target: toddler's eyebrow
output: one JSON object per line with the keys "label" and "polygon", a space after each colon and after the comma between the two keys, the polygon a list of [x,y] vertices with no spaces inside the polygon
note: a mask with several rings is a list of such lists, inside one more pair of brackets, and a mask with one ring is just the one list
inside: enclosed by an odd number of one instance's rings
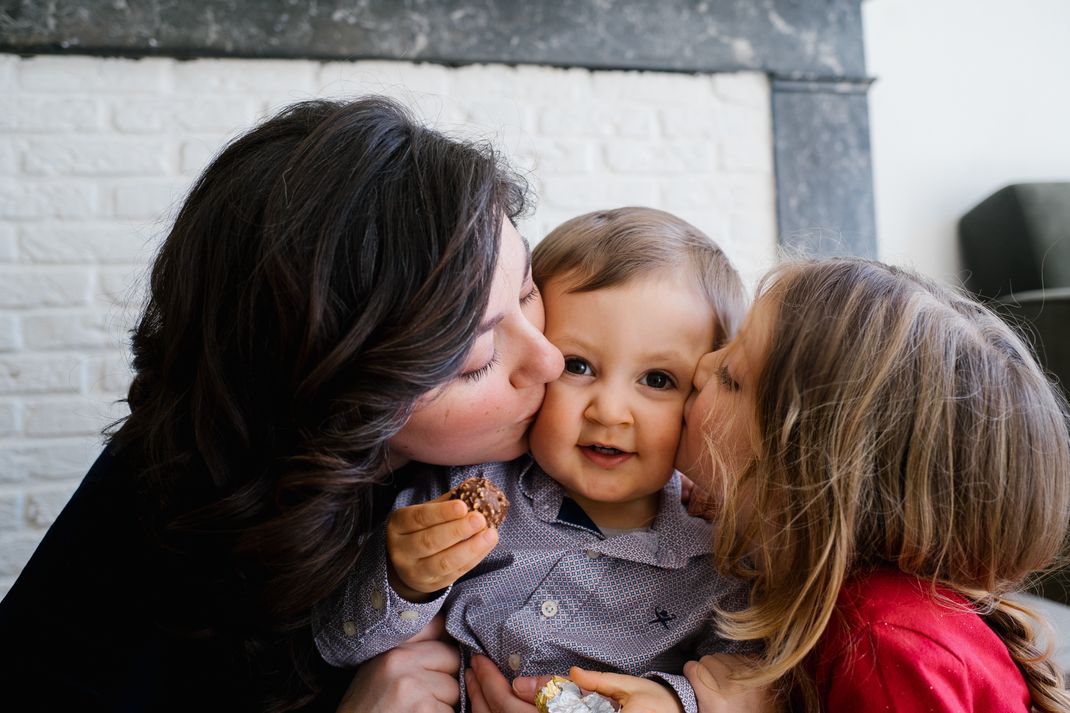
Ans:
{"label": "toddler's eyebrow", "polygon": [[660,363],[669,362],[667,363],[682,362],[691,362],[691,357],[683,352],[679,351],[667,350],[645,355],[646,359],[653,362]]}

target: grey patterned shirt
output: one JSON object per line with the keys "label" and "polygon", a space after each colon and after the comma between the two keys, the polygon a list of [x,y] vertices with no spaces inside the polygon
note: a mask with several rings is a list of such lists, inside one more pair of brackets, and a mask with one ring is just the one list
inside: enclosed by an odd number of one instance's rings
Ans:
{"label": "grey patterned shirt", "polygon": [[565,674],[570,666],[659,678],[673,687],[689,713],[697,710],[694,693],[681,673],[684,662],[712,652],[743,652],[739,644],[719,638],[712,609],[737,610],[746,605],[747,591],[744,583],[718,574],[708,553],[713,539],[709,523],[688,515],[680,502],[680,477],[676,473],[663,491],[660,509],[650,530],[632,531],[607,538],[555,481],[525,456],[515,461],[446,469],[429,468],[416,485],[400,492],[395,508],[431,500],[473,475],[482,475],[499,486],[513,504],[499,530],[499,545],[475,568],[431,602],[416,604],[399,597],[388,584],[384,527],[371,537],[360,567],[348,579],[340,597],[320,613],[316,644],[325,661],[336,666],[353,666],[394,647],[420,631],[439,610],[445,613],[447,630],[467,651],[486,654],[508,675]]}

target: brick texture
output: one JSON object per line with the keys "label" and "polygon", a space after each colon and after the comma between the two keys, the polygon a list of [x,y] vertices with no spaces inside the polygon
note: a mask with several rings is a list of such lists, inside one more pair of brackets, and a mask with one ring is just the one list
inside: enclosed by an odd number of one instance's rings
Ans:
{"label": "brick texture", "polygon": [[491,140],[528,177],[537,196],[536,211],[522,222],[521,229],[533,242],[563,220],[585,211],[631,204],[652,205],[678,213],[718,239],[751,284],[773,259],[776,245],[768,83],[762,74],[690,75],[482,65],[457,68],[398,62],[347,62],[125,59],[52,56],[28,58],[0,54],[0,597],[5,592],[99,451],[103,427],[126,413],[121,403],[131,375],[125,339],[142,298],[148,263],[191,181],[230,138],[289,103],[318,96],[350,97],[371,93],[395,96],[425,121],[449,133]]}

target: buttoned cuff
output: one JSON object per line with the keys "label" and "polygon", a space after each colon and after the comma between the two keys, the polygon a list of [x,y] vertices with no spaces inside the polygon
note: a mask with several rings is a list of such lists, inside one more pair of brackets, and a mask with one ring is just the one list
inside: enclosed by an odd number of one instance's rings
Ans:
{"label": "buttoned cuff", "polygon": [[[384,563],[384,575],[368,600],[368,606],[375,612],[382,611],[382,622],[406,640],[421,631],[441,609],[447,595],[452,590],[452,585],[440,590],[437,597],[426,602],[415,603],[409,601],[396,592],[390,584]],[[376,607],[380,602],[384,603],[380,610]]]}
{"label": "buttoned cuff", "polygon": [[658,680],[668,685],[675,692],[683,707],[685,713],[698,713],[698,706],[696,697],[693,689],[689,681],[682,675],[670,674],[658,672],[643,673],[642,678],[653,680]]}
{"label": "buttoned cuff", "polygon": [[317,648],[326,662],[337,667],[355,666],[402,643],[422,630],[440,610],[450,589],[446,588],[433,600],[421,603],[408,602],[389,585],[385,541],[385,530],[381,529],[367,542],[361,564],[347,579],[342,593],[317,632],[315,640]]}

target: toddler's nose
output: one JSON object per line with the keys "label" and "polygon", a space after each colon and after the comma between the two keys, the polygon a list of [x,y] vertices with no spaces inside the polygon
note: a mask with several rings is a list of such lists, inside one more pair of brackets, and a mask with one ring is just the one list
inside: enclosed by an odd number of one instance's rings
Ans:
{"label": "toddler's nose", "polygon": [[589,420],[607,427],[625,426],[633,423],[633,418],[629,404],[626,398],[610,385],[606,385],[594,394],[584,411],[584,416]]}

